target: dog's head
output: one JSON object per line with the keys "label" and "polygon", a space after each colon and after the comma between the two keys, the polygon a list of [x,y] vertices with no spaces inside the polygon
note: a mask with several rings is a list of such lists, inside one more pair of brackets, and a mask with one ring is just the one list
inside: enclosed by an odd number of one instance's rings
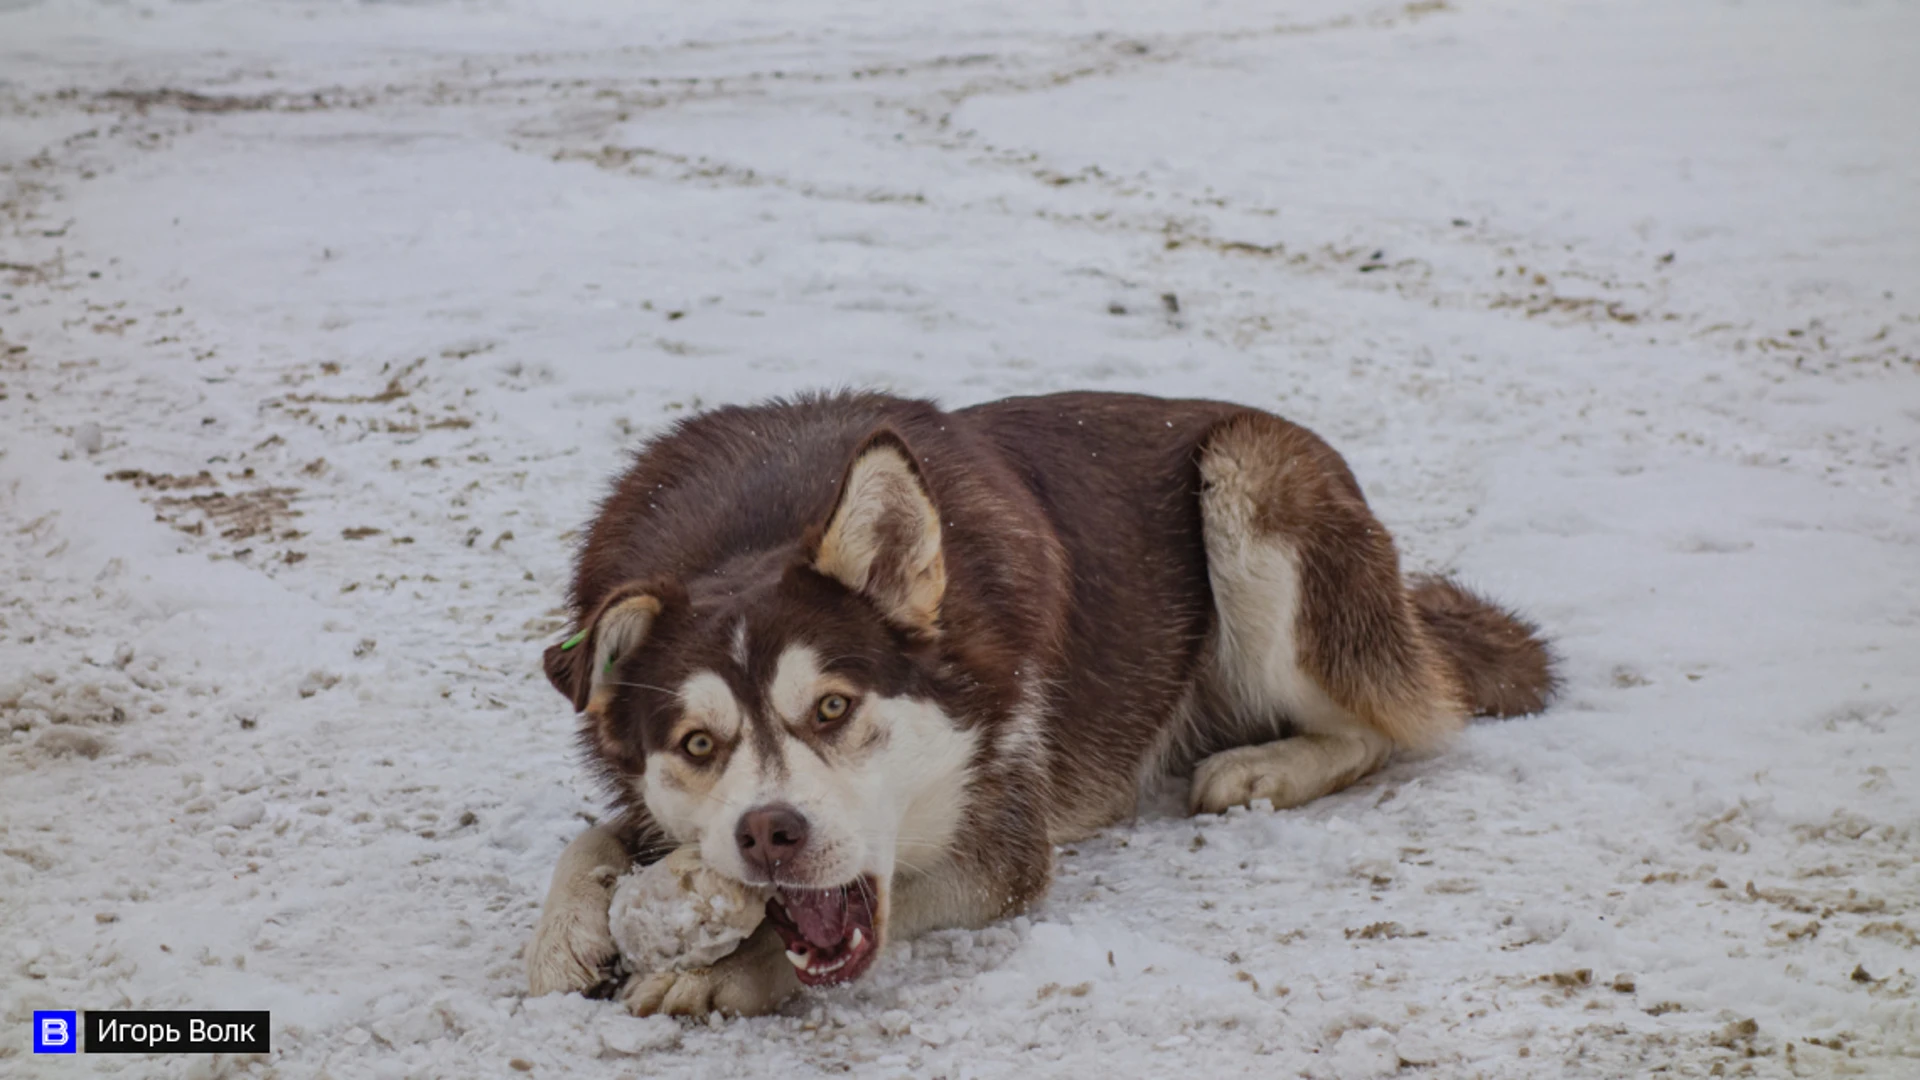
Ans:
{"label": "dog's head", "polygon": [[895,869],[914,871],[944,858],[965,810],[975,737],[936,703],[944,698],[937,643],[946,572],[939,512],[900,437],[884,431],[867,440],[851,460],[831,512],[791,545],[735,558],[699,580],[628,582],[602,599],[575,637],[546,651],[548,676],[586,718],[586,736],[594,753],[677,844],[697,844],[708,866],[750,883],[777,887],[768,912],[805,984],[848,982],[867,970],[885,939]]}

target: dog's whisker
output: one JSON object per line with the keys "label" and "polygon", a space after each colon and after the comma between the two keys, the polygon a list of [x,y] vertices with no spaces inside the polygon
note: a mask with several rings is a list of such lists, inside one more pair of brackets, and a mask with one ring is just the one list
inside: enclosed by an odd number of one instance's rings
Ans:
{"label": "dog's whisker", "polygon": [[925,875],[930,873],[929,869],[916,864],[907,859],[900,857],[896,855],[895,860],[896,864],[905,867],[916,874]]}
{"label": "dog's whisker", "polygon": [[[904,844],[946,851],[956,850],[953,839],[929,835],[907,834],[895,833],[891,837],[895,844]],[[884,832],[863,833],[863,838],[870,842],[880,842],[888,838]]]}
{"label": "dog's whisker", "polygon": [[[937,859],[952,854],[959,849],[952,845],[941,845],[922,842],[924,843],[908,843],[904,846],[920,857]],[[898,854],[899,846],[896,846],[896,861],[906,861]]]}
{"label": "dog's whisker", "polygon": [[650,684],[622,681],[612,681],[602,684],[607,686],[650,690],[671,696],[678,696],[678,691]]}

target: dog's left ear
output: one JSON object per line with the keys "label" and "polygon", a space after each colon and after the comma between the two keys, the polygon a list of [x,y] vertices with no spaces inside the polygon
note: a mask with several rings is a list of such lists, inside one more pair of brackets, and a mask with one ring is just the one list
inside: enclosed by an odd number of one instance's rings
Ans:
{"label": "dog's left ear", "polygon": [[601,601],[574,636],[545,650],[544,667],[552,685],[571,701],[576,712],[594,712],[605,706],[604,698],[618,662],[643,643],[663,609],[662,588],[638,583],[621,585]]}
{"label": "dog's left ear", "polygon": [[812,568],[868,598],[893,624],[926,637],[935,634],[946,583],[940,516],[904,440],[892,430],[884,429],[869,437],[855,454],[841,485],[837,504],[812,549]]}

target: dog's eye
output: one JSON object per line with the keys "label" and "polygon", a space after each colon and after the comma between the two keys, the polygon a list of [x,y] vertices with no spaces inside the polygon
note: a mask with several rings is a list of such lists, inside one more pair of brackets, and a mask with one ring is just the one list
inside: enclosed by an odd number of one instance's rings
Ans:
{"label": "dog's eye", "polygon": [[712,754],[715,748],[714,740],[709,734],[703,731],[694,731],[684,738],[681,745],[684,752],[695,758],[704,758]]}
{"label": "dog's eye", "polygon": [[823,696],[816,705],[816,720],[823,725],[836,722],[844,718],[851,711],[852,703],[846,696],[836,693]]}

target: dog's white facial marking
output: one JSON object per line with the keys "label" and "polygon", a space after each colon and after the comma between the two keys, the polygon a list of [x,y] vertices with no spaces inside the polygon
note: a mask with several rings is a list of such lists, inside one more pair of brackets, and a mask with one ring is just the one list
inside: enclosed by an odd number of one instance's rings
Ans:
{"label": "dog's white facial marking", "polygon": [[[813,887],[829,887],[847,883],[864,871],[875,871],[866,835],[868,818],[857,784],[857,775],[824,756],[814,746],[784,730],[777,734],[786,756],[786,776],[764,786],[760,796],[762,802],[784,802],[797,808],[808,820],[810,832],[804,864],[804,880],[791,883]],[[891,872],[890,862],[883,869]]]}
{"label": "dog's white facial marking", "polygon": [[746,620],[742,617],[736,623],[732,631],[730,646],[730,659],[743,670],[747,669],[749,657]]}
{"label": "dog's white facial marking", "polygon": [[800,809],[810,822],[813,853],[807,863],[809,885],[830,887],[869,873],[882,883],[890,883],[898,866],[912,873],[932,872],[944,859],[964,819],[977,734],[959,729],[950,717],[929,701],[868,695],[850,727],[837,742],[820,745],[783,732],[788,775],[759,794],[762,802],[786,802]]}
{"label": "dog's white facial marking", "polygon": [[967,812],[967,791],[978,740],[977,733],[959,728],[951,717],[931,702],[913,699],[874,698],[868,706],[881,716],[888,732],[884,744],[859,771],[869,781],[872,801],[891,808],[892,846],[889,863],[896,861],[911,873],[930,873],[946,856]]}
{"label": "dog's white facial marking", "polygon": [[759,753],[750,738],[731,746],[721,763],[704,769],[679,759],[675,750],[649,755],[643,780],[643,793],[649,812],[663,831],[678,844],[699,846],[707,863],[743,881],[749,877],[734,845],[734,828],[741,814],[755,805],[760,773]]}
{"label": "dog's white facial marking", "polygon": [[[666,834],[680,844],[699,842],[709,830],[713,806],[724,796],[720,790],[730,777],[744,771],[750,776],[756,767],[754,750],[745,734],[744,711],[725,680],[709,670],[687,677],[678,690],[683,715],[669,733],[666,748],[648,755],[638,787],[651,815]],[[680,742],[695,730],[706,731],[720,746],[728,748],[713,766],[687,759],[679,749]]]}
{"label": "dog's white facial marking", "polygon": [[706,731],[722,742],[740,738],[744,724],[743,711],[727,682],[714,672],[702,671],[691,676],[682,684],[679,694],[685,718],[675,731],[676,737],[696,728]]}
{"label": "dog's white facial marking", "polygon": [[776,664],[774,674],[768,688],[767,698],[769,705],[780,720],[789,724],[803,723],[810,720],[822,681],[822,675],[816,651],[807,645],[791,645],[782,652]]}
{"label": "dog's white facial marking", "polygon": [[[679,842],[699,844],[704,861],[721,872],[748,881],[763,881],[764,870],[748,865],[734,838],[743,813],[775,802],[791,805],[808,819],[809,836],[804,854],[776,873],[782,885],[813,888],[834,887],[870,874],[886,891],[898,867],[911,874],[934,872],[944,860],[965,817],[969,779],[978,738],[929,701],[869,694],[820,668],[817,650],[793,644],[779,656],[765,693],[766,717],[749,718],[725,681],[711,672],[690,677],[680,694],[689,714],[682,727],[698,727],[731,739],[725,758],[703,771],[671,751],[649,755],[644,796],[659,825]],[[813,726],[816,703],[826,693],[844,693],[858,700],[853,714],[833,733],[821,736]]]}

